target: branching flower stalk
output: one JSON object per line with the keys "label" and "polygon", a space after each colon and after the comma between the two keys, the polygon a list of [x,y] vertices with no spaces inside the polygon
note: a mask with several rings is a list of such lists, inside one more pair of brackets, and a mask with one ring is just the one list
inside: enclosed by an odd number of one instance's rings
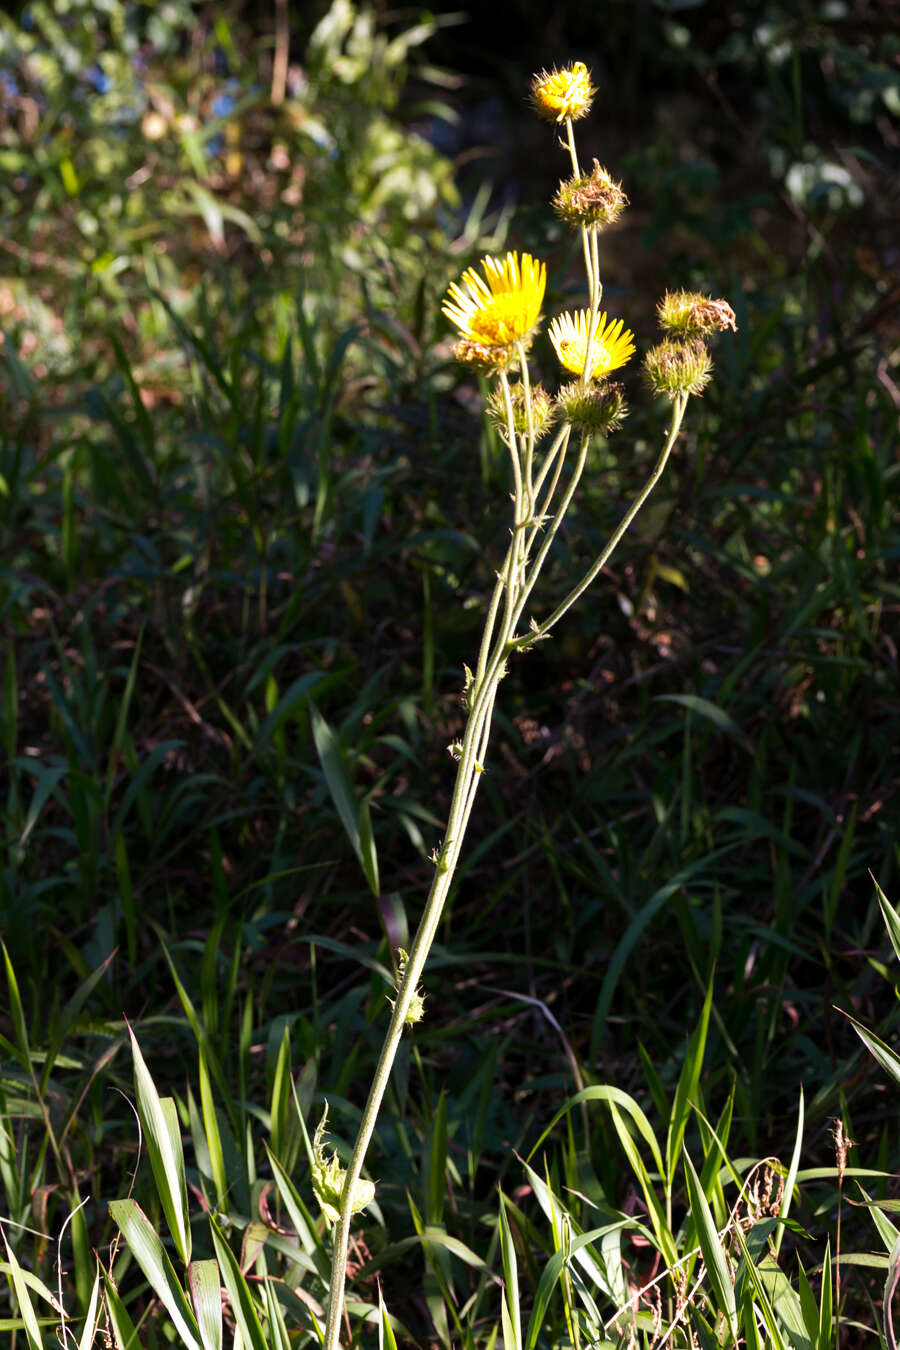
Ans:
{"label": "branching flower stalk", "polygon": [[[666,295],[659,308],[661,325],[671,335],[645,355],[644,374],[652,393],[670,398],[672,417],[656,464],[599,556],[547,618],[522,625],[537,582],[585,470],[592,439],[612,435],[626,415],[624,392],[608,376],[627,362],[634,351],[633,334],[601,311],[602,294],[597,241],[600,229],[614,222],[628,202],[618,183],[596,161],[589,175],[580,170],[572,123],[587,114],[595,91],[583,63],[534,76],[531,95],[537,111],[564,131],[573,177],[562,184],[552,204],[560,217],[581,232],[589,308],[556,316],[548,333],[562,367],[577,377],[552,398],[530,376],[527,353],[539,322],[546,281],[545,266],[528,254],[483,258],[480,273],[472,267],[450,289],[442,309],[460,333],[454,351],[458,360],[496,379],[487,411],[510,451],[514,510],[510,541],[488,608],[475,671],[466,668],[465,703],[469,713],[463,740],[449,748],[459,762],[443,842],[433,853],[434,875],[411,951],[401,954],[396,998],[346,1173],[333,1157],[320,1165],[329,1194],[318,1197],[329,1220],[335,1213],[335,1190],[339,1187],[340,1211],[335,1230],[325,1350],[338,1350],[352,1217],[373,1194],[362,1171],[404,1029],[423,1015],[421,979],[453,879],[485,764],[495,702],[510,656],[545,637],[600,573],[662,475],[675,444],[690,396],[702,392],[712,369],[704,339],[714,330],[734,326],[734,315],[727,302],[684,291]],[[539,459],[539,445],[556,422],[555,436]]]}

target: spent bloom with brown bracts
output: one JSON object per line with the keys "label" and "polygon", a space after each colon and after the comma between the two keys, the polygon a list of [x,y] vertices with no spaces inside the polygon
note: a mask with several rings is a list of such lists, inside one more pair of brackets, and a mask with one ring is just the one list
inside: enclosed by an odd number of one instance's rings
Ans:
{"label": "spent bloom with brown bracts", "polygon": [[575,176],[561,183],[551,203],[558,216],[572,226],[592,226],[609,225],[616,221],[628,203],[628,199],[618,182],[594,159],[592,172]]}
{"label": "spent bloom with brown bracts", "polygon": [[[625,328],[621,319],[607,321],[607,313],[601,313],[598,317],[591,347],[591,368],[587,375],[589,379],[601,377],[624,365],[635,351],[633,332]],[[562,365],[573,374],[584,375],[587,357],[589,317],[587,309],[574,312],[566,312],[556,317],[551,323],[548,334]]]}
{"label": "spent bloom with brown bracts", "polygon": [[679,290],[665,295],[658,305],[658,315],[662,329],[682,336],[707,335],[727,329],[736,330],[736,318],[733,308],[723,299],[713,299],[700,293]]}
{"label": "spent bloom with brown bracts", "polygon": [[509,252],[504,259],[488,256],[482,259],[483,278],[474,268],[467,269],[459,283],[451,284],[442,308],[444,313],[458,328],[464,340],[482,347],[507,347],[517,342],[530,339],[538,321],[546,284],[546,267],[528,254]]}
{"label": "spent bloom with brown bracts", "polygon": [[554,67],[551,71],[544,70],[533,76],[531,90],[532,101],[538,113],[548,121],[560,123],[569,118],[576,120],[587,115],[596,91],[591,82],[589,69],[581,62],[577,62],[561,68]]}

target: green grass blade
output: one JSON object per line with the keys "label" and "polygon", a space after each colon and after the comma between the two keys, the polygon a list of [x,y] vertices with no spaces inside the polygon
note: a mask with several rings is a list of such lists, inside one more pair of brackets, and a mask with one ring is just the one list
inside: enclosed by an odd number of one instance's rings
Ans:
{"label": "green grass blade", "polygon": [[200,1336],[204,1350],[222,1350],[223,1343],[221,1290],[218,1264],[213,1258],[192,1262],[188,1268],[188,1283]]}
{"label": "green grass blade", "polygon": [[22,1270],[3,1232],[3,1238],[8,1260],[8,1271],[19,1310],[22,1324],[30,1350],[43,1350],[43,1343],[38,1320],[31,1299],[27,1283],[24,1279]]}
{"label": "green grass blade", "polygon": [[882,914],[888,934],[898,960],[900,960],[900,916],[887,899],[879,884],[872,877]]}
{"label": "green grass blade", "polygon": [[108,1273],[104,1270],[104,1304],[109,1317],[116,1343],[116,1350],[141,1350],[139,1334],[118,1293]]}
{"label": "green grass blade", "polygon": [[499,1221],[502,1265],[504,1277],[504,1288],[502,1304],[504,1341],[505,1350],[523,1350],[518,1273],[518,1265],[514,1241],[506,1211],[506,1202],[502,1191],[499,1191]]}
{"label": "green grass blade", "polygon": [[[805,1112],[803,1088],[801,1084],[798,1112],[798,1120],[794,1146],[785,1184],[780,1217],[786,1219],[790,1210],[800,1161]],[[784,1225],[780,1225],[774,1240],[774,1253],[778,1256],[785,1230]]]}
{"label": "green grass blade", "polygon": [[447,1187],[447,1115],[445,1090],[442,1090],[431,1123],[431,1130],[427,1153],[428,1170],[427,1177],[426,1215],[428,1224],[438,1225],[442,1224]]}
{"label": "green grass blade", "polygon": [[91,1350],[95,1343],[98,1315],[98,1308],[100,1296],[100,1271],[97,1267],[82,1331],[78,1341],[78,1350]]}
{"label": "green grass blade", "polygon": [[184,1161],[178,1117],[173,1098],[160,1098],[132,1030],[128,1027],[134,1062],[134,1077],[138,1112],[145,1135],[154,1178],[169,1230],[183,1263],[187,1266],[191,1258],[191,1238]]}
{"label": "green grass blade", "polygon": [[270,1350],[291,1350],[291,1345],[282,1311],[275,1292],[274,1281],[267,1278],[264,1282],[264,1297]]}
{"label": "green grass blade", "polygon": [[705,1051],[713,992],[713,978],[711,974],[700,1018],[688,1044],[674,1099],[666,1141],[666,1178],[667,1192],[671,1193],[686,1127],[697,1092]]}
{"label": "green grass blade", "polygon": [[611,1233],[620,1231],[629,1225],[629,1221],[625,1219],[612,1224],[590,1230],[582,1234],[570,1238],[567,1249],[560,1248],[551,1255],[543,1271],[535,1294],[525,1342],[525,1350],[535,1350],[539,1333],[548,1309],[553,1290],[562,1275],[563,1269],[577,1251],[602,1239]]}
{"label": "green grass blade", "polygon": [[128,673],[125,688],[119,700],[117,717],[108,755],[104,796],[104,805],[108,812],[116,777],[116,773],[137,677],[144,631],[143,626],[139,631],[135,644],[134,653]]}
{"label": "green grass blade", "polygon": [[147,1279],[154,1293],[166,1309],[178,1334],[182,1339],[187,1350],[203,1350],[199,1340],[199,1332],[194,1316],[161,1241],[153,1226],[135,1201],[130,1199],[111,1201],[109,1208],[110,1214],[122,1233],[137,1263]]}
{"label": "green grass blade", "polygon": [[728,1265],[709,1206],[703,1193],[699,1178],[686,1151],[684,1155],[685,1169],[690,1206],[695,1222],[701,1251],[717,1301],[719,1310],[725,1314],[733,1342],[738,1343],[739,1329],[735,1292]]}
{"label": "green grass blade", "polygon": [[[822,1267],[820,1295],[817,1350],[830,1350],[834,1339],[833,1315],[832,1268],[829,1238],[827,1243]],[[900,1257],[900,1243],[896,1249]]]}
{"label": "green grass blade", "polygon": [[225,1211],[228,1193],[228,1181],[221,1136],[204,1049],[202,1045],[198,1047],[200,1096],[204,1135],[206,1140],[216,1193],[218,1207]]}
{"label": "green grass blade", "polygon": [[894,1051],[872,1032],[865,1028],[853,1017],[844,1011],[844,1014],[852,1024],[857,1034],[874,1058],[881,1066],[896,1082],[900,1084],[900,1057]]}
{"label": "green grass blade", "polygon": [[628,1127],[614,1104],[610,1104],[611,1118],[620,1142],[644,1197],[653,1230],[665,1261],[670,1266],[674,1266],[678,1259],[677,1244],[666,1220],[666,1216],[649,1174]]}
{"label": "green grass blade", "polygon": [[358,805],[343,752],[331,728],[311,699],[309,705],[313,737],[328,789],[344,829],[359,860],[369,885],[376,897],[379,893],[378,866],[368,809],[365,803]]}
{"label": "green grass blade", "polygon": [[210,1225],[216,1255],[224,1284],[229,1296],[235,1322],[249,1350],[269,1350],[262,1330],[248,1283],[214,1219],[210,1218]]}
{"label": "green grass blade", "polygon": [[662,1157],[658,1141],[647,1117],[636,1101],[621,1089],[610,1085],[597,1085],[583,1089],[574,1095],[558,1110],[527,1155],[529,1161],[559,1120],[575,1107],[583,1102],[602,1101],[612,1108],[613,1105],[620,1107],[632,1118],[640,1134],[650,1148],[655,1166],[661,1175],[664,1171]]}
{"label": "green grass blade", "polygon": [[380,1281],[378,1286],[379,1308],[379,1343],[378,1350],[398,1350],[397,1341],[384,1300]]}
{"label": "green grass blade", "polygon": [[17,981],[10,957],[5,944],[0,939],[4,960],[7,981],[9,1001],[9,1011],[15,1032],[15,1047],[25,1067],[30,1071],[31,1067],[31,1059],[25,1018]]}

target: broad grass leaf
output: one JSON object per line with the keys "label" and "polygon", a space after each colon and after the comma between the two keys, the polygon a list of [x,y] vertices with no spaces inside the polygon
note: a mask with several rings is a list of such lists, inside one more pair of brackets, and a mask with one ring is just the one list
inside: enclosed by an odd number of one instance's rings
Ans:
{"label": "broad grass leaf", "polygon": [[3,1232],[3,1238],[8,1260],[7,1270],[18,1306],[22,1324],[30,1350],[43,1350],[43,1340],[38,1319],[31,1301],[28,1284],[23,1277],[23,1272]]}
{"label": "broad grass leaf", "polygon": [[136,1328],[108,1273],[104,1270],[104,1295],[105,1307],[111,1323],[116,1344],[116,1350],[141,1350],[140,1339]]}
{"label": "broad grass leaf", "polygon": [[166,1309],[178,1334],[187,1350],[203,1350],[199,1338],[199,1331],[195,1318],[162,1243],[153,1226],[136,1202],[130,1199],[110,1201],[109,1213],[121,1231],[135,1260],[147,1279],[154,1293]]}
{"label": "broad grass leaf", "polygon": [[153,1174],[171,1236],[185,1267],[190,1263],[192,1242],[188,1208],[186,1180],[178,1115],[173,1098],[160,1098],[140,1050],[136,1037],[128,1026],[134,1062],[134,1077],[138,1112],[145,1135]]}
{"label": "broad grass leaf", "polygon": [[223,1341],[221,1284],[218,1264],[213,1258],[192,1262],[188,1268],[188,1284],[195,1313],[200,1336],[204,1350],[222,1350]]}
{"label": "broad grass leaf", "polygon": [[214,1219],[210,1216],[210,1226],[215,1251],[224,1285],[228,1293],[235,1322],[249,1350],[269,1350],[259,1320],[251,1291],[238,1263]]}
{"label": "broad grass leaf", "polygon": [[684,1155],[685,1169],[690,1207],[696,1226],[700,1248],[719,1309],[726,1316],[732,1339],[736,1344],[739,1334],[737,1307],[735,1293],[727,1260],[708,1204],[704,1195],[699,1179],[686,1149]]}
{"label": "broad grass leaf", "polygon": [[746,734],[734,719],[716,704],[707,699],[691,694],[666,694],[656,696],[655,701],[665,701],[679,704],[709,721],[720,731],[730,736],[740,744],[749,752],[753,754],[753,747]]}
{"label": "broad grass leaf", "polygon": [[499,1196],[499,1222],[502,1265],[505,1285],[502,1305],[504,1342],[506,1350],[522,1350],[522,1334],[517,1260],[514,1240],[506,1212],[506,1200],[501,1190]]}
{"label": "broad grass leaf", "polygon": [[865,1028],[853,1017],[845,1012],[844,1014],[852,1024],[857,1034],[875,1059],[897,1083],[900,1083],[900,1056],[872,1032]]}

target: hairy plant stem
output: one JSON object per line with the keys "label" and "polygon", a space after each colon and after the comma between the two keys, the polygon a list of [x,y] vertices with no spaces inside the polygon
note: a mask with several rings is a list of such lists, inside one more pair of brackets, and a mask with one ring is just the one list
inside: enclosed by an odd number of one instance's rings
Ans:
{"label": "hairy plant stem", "polygon": [[[516,637],[515,629],[576,488],[586,460],[589,438],[582,437],[578,459],[564,494],[526,578],[530,538],[526,541],[523,527],[531,523],[526,511],[521,474],[517,474],[516,524],[487,615],[478,670],[468,691],[470,711],[461,749],[444,841],[436,860],[435,873],[397,994],[344,1183],[340,1219],[335,1232],[325,1350],[338,1350],[352,1212],[351,1197],[360,1176],[402,1036],[407,1014],[437,932],[483,771],[494,705],[508,655],[547,634],[602,569],[662,474],[681,425],[688,396],[682,395],[674,401],[672,419],[663,450],[646,484],[617,527],[599,558],[549,618],[528,634]],[[511,452],[517,459],[516,441],[510,409]]]}

